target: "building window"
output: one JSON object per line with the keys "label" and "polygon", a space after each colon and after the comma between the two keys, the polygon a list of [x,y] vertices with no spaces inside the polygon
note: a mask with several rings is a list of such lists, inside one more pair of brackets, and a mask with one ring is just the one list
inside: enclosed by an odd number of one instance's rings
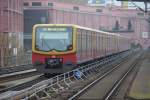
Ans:
{"label": "building window", "polygon": [[28,2],[24,2],[23,5],[25,6],[29,6],[29,3]]}
{"label": "building window", "polygon": [[138,16],[144,16],[144,13],[137,13]]}
{"label": "building window", "polygon": [[96,12],[102,12],[102,9],[96,9]]}
{"label": "building window", "polygon": [[41,2],[32,2],[32,6],[41,6]]}
{"label": "building window", "polygon": [[79,10],[79,7],[75,6],[74,5],[73,10]]}
{"label": "building window", "polygon": [[47,3],[49,4],[47,5],[52,7],[53,5],[53,3]]}

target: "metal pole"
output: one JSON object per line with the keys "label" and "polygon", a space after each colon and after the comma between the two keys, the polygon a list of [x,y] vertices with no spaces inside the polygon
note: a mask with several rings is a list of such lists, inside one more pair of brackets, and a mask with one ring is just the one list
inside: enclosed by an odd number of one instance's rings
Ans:
{"label": "metal pole", "polygon": [[148,9],[147,6],[148,2],[146,1],[144,2],[145,6],[145,12],[146,14]]}

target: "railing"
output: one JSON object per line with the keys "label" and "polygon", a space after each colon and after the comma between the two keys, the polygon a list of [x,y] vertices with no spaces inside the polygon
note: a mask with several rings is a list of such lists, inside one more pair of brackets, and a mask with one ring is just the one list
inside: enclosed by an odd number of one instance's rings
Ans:
{"label": "railing", "polygon": [[98,61],[96,61],[90,64],[84,65],[86,66],[81,66],[78,68],[69,72],[67,72],[63,74],[59,75],[47,80],[41,82],[36,84],[29,88],[24,90],[22,90],[16,93],[12,93],[12,91],[10,94],[6,93],[6,95],[3,95],[2,99],[10,99],[11,97],[11,100],[14,99],[22,99],[26,100],[31,99],[35,100],[45,98],[51,98],[53,94],[57,94],[61,92],[62,91],[68,90],[74,84],[80,81],[88,80],[89,78],[97,73],[103,73],[104,70],[112,68],[108,65],[113,64],[119,62],[125,58],[126,56],[130,55],[132,51],[128,51],[120,54],[108,57]]}

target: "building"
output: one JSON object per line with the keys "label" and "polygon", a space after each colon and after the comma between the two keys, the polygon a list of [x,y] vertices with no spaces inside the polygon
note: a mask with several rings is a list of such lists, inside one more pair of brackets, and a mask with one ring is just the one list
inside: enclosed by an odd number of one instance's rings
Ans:
{"label": "building", "polygon": [[[84,4],[72,3],[67,3],[66,0],[24,0],[24,19],[25,25],[24,23],[25,41],[25,46],[27,49],[31,49],[31,38],[32,28],[34,24],[44,23],[59,24],[75,24],[96,29],[101,30],[112,32],[114,32],[130,37],[132,41],[136,44],[141,44],[144,48],[148,47],[150,43],[149,39],[149,35],[146,37],[149,32],[150,32],[149,28],[149,24],[147,20],[149,19],[149,15],[145,14],[142,12],[136,9],[128,9],[120,7],[113,6],[99,7],[92,7]],[[117,29],[116,27],[116,23],[118,24]],[[144,38],[143,39],[143,35],[144,33]]]}
{"label": "building", "polygon": [[15,56],[20,55],[23,49],[23,13],[22,0],[0,0],[0,65],[2,67],[7,66],[7,64],[10,63],[5,60],[11,60],[12,55],[13,56]]}

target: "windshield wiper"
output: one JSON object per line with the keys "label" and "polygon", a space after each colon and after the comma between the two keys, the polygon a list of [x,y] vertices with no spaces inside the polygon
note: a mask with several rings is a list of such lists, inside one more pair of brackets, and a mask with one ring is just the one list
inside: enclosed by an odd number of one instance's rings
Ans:
{"label": "windshield wiper", "polygon": [[[47,46],[49,50],[48,51],[54,50],[50,48],[48,44],[43,37],[41,39],[43,40],[41,41],[44,42],[46,46]],[[42,44],[43,47],[43,43]]]}

